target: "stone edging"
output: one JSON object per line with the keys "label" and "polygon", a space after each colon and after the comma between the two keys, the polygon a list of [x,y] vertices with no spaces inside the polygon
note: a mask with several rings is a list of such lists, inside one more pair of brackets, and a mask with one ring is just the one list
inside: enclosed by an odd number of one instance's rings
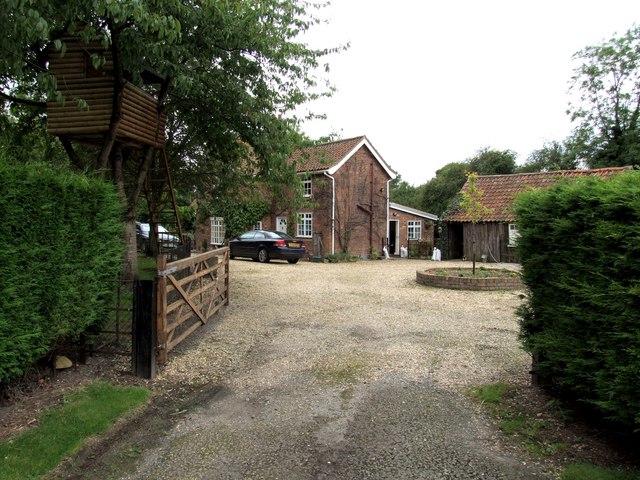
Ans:
{"label": "stone edging", "polygon": [[523,288],[523,284],[519,273],[512,277],[499,277],[477,278],[438,275],[434,272],[445,270],[457,270],[457,268],[432,268],[421,271],[416,271],[416,281],[423,285],[438,288],[443,288],[461,290],[488,291],[503,290],[515,290]]}

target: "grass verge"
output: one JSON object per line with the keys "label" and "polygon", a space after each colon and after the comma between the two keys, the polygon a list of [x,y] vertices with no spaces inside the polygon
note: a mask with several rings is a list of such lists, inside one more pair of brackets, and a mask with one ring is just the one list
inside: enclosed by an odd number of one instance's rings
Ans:
{"label": "grass verge", "polygon": [[81,448],[88,437],[105,432],[120,416],[144,404],[150,394],[147,389],[136,387],[117,387],[105,381],[97,381],[87,387],[66,395],[62,406],[53,408],[44,413],[40,419],[39,426],[5,442],[0,443],[0,457],[2,464],[0,471],[0,480],[12,480],[37,478],[47,473],[60,464],[64,457],[75,452]]}
{"label": "grass verge", "polygon": [[[521,406],[515,397],[516,387],[505,383],[496,383],[475,388],[471,393],[472,397],[479,401],[498,421],[499,428],[517,442],[536,459],[550,459],[559,454],[565,455],[569,453],[567,444],[563,442],[562,438],[552,434],[551,422],[564,422],[570,420],[571,412],[563,409],[557,400],[548,401],[544,408],[544,414],[539,411],[529,411]],[[605,468],[585,463],[574,463],[563,468],[560,474],[560,480],[640,480],[640,472],[625,471],[619,469]]]}
{"label": "grass verge", "polygon": [[636,480],[640,479],[640,473],[636,472],[628,472],[619,470],[607,469],[587,464],[583,464],[573,464],[567,467],[560,475],[560,480]]}

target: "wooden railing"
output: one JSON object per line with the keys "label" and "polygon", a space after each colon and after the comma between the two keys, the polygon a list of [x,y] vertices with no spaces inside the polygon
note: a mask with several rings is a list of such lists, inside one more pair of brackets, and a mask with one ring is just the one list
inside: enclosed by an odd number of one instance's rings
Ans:
{"label": "wooden railing", "polygon": [[156,297],[157,339],[158,352],[157,363],[164,364],[167,360],[167,354],[196,330],[208,322],[214,314],[229,303],[229,255],[228,246],[166,264],[166,257],[162,255],[158,258],[157,266],[158,272]]}

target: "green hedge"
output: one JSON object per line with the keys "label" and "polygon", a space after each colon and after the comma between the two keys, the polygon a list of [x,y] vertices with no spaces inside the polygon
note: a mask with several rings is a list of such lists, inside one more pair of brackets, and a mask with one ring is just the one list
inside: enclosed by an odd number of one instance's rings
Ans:
{"label": "green hedge", "polygon": [[121,209],[115,188],[111,185],[79,175],[56,171],[45,165],[9,166],[0,161],[0,311],[0,384],[20,375],[32,364],[65,339],[76,338],[92,326],[97,326],[106,319],[106,311],[120,268],[123,255]]}
{"label": "green hedge", "polygon": [[636,427],[640,424],[640,172],[628,172],[607,180],[590,177],[567,183],[562,183],[546,190],[529,192],[519,196],[516,207],[520,236],[518,243],[524,281],[530,289],[529,301],[521,310],[521,337],[526,350],[537,358],[536,372],[544,382],[577,399],[597,407],[604,416]]}

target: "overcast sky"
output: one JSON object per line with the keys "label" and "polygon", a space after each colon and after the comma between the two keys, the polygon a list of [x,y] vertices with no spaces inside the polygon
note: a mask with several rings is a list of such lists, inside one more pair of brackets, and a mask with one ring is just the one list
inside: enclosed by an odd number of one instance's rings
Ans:
{"label": "overcast sky", "polygon": [[458,1],[382,0],[332,0],[332,5],[319,13],[331,23],[317,26],[303,40],[313,47],[328,47],[351,42],[349,51],[328,57],[331,68],[328,78],[339,91],[331,98],[314,102],[310,109],[328,115],[327,120],[307,123],[302,130],[314,139],[335,132],[343,139],[365,134],[387,163],[412,185],[420,185],[432,178],[436,170],[448,163],[467,159],[484,147],[516,151],[518,163],[523,163],[533,150],[541,148],[545,141],[566,139],[572,129],[567,110],[569,81],[575,66],[571,58],[577,51],[624,33],[640,20],[640,0],[540,0],[534,1],[462,0]]}

